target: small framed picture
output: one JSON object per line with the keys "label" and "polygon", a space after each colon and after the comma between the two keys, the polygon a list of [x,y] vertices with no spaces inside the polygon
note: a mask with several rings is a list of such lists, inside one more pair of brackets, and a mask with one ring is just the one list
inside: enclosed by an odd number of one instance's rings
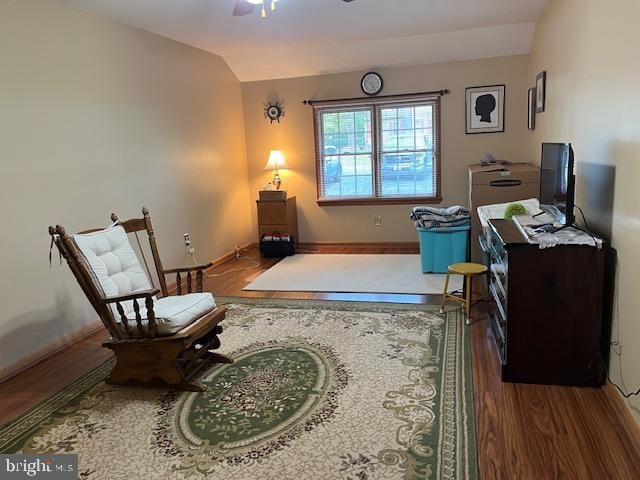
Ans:
{"label": "small framed picture", "polygon": [[505,85],[494,85],[490,86],[472,87],[466,89],[466,134],[496,133],[505,131]]}
{"label": "small framed picture", "polygon": [[536,114],[536,88],[530,88],[528,91],[528,130],[535,130]]}
{"label": "small framed picture", "polygon": [[546,70],[537,75],[536,80],[536,112],[541,113],[545,111],[546,93]]}

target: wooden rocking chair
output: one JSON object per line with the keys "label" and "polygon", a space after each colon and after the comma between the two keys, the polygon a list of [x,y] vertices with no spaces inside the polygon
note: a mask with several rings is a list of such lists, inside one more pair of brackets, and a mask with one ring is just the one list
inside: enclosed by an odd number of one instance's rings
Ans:
{"label": "wooden rocking chair", "polygon": [[[212,351],[220,347],[218,335],[222,333],[221,323],[226,313],[226,306],[216,306],[212,293],[203,293],[203,271],[213,264],[182,268],[164,269],[160,259],[149,212],[143,207],[143,218],[120,221],[114,213],[111,218],[115,225],[102,229],[92,229],[68,237],[63,226],[49,227],[49,233],[112,338],[102,345],[112,350],[118,360],[107,381],[114,384],[169,386],[176,389],[192,391],[204,391],[203,384],[187,381],[203,361],[232,364],[232,359]],[[141,249],[148,276],[143,269],[126,235],[146,230],[161,289],[153,289],[147,262]],[[175,273],[177,294],[170,297],[165,276]],[[182,275],[186,275],[186,294],[183,295]],[[195,288],[197,293],[193,293],[193,274],[195,274]]]}

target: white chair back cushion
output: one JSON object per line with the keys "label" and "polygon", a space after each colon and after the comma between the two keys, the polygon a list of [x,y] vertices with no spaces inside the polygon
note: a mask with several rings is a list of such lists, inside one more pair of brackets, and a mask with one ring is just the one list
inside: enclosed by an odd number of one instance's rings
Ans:
{"label": "white chair back cushion", "polygon": [[[123,227],[118,225],[94,233],[73,235],[73,239],[86,260],[89,268],[94,273],[94,280],[102,290],[106,297],[127,294],[152,288],[149,280],[143,269]],[[133,310],[133,301],[121,302],[126,314]],[[116,319],[118,319],[118,315],[114,305],[111,309]]]}

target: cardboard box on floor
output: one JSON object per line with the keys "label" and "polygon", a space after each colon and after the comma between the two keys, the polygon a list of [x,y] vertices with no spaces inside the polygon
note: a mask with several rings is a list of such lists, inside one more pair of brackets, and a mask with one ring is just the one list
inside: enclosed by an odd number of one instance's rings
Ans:
{"label": "cardboard box on floor", "polygon": [[477,207],[487,205],[510,202],[539,197],[540,168],[530,164],[515,164],[504,166],[496,164],[487,166],[475,165],[469,167],[469,205],[472,217],[471,244],[471,260],[475,262],[481,262],[482,258],[478,238],[482,230],[481,224],[477,212]]}

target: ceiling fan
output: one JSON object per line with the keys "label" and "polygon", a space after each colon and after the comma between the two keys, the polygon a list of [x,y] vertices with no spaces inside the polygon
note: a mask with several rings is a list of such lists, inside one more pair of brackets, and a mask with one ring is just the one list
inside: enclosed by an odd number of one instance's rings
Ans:
{"label": "ceiling fan", "polygon": [[[244,16],[254,13],[256,6],[261,6],[261,14],[262,18],[266,18],[267,13],[266,12],[265,3],[270,3],[271,12],[276,12],[276,4],[278,0],[237,0],[234,6],[233,15],[236,16]],[[341,0],[347,3],[354,1],[352,0]]]}
{"label": "ceiling fan", "polygon": [[[236,0],[233,12],[233,16],[243,16],[251,14],[255,11],[256,6],[261,6],[262,10],[262,18],[265,18],[266,16],[265,0]],[[273,13],[276,9],[276,4],[277,0],[271,0],[271,10]]]}

